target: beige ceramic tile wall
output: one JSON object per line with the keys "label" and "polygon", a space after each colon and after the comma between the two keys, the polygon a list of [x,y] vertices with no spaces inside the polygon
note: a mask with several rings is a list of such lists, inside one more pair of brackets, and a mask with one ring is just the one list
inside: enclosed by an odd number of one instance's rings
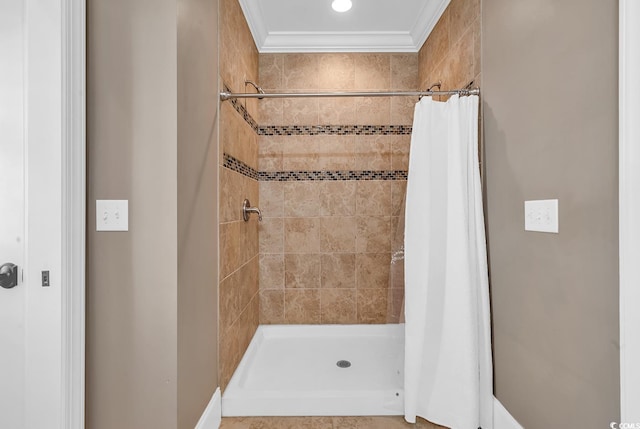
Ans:
{"label": "beige ceramic tile wall", "polygon": [[[385,53],[367,54],[341,53],[328,53],[326,54],[261,54],[259,58],[260,84],[267,91],[301,92],[308,91],[339,91],[416,90],[418,83],[417,78],[418,56],[414,54],[389,54]],[[411,124],[414,104],[416,100],[409,97],[390,98],[325,98],[279,99],[262,100],[259,104],[262,125],[297,125],[396,124]]]}
{"label": "beige ceramic tile wall", "polygon": [[[228,86],[233,92],[251,92],[253,87],[245,85],[246,80],[258,81],[258,52],[240,6],[238,0],[219,0],[219,29],[220,48],[219,53],[220,75],[222,82]],[[246,106],[252,116],[257,120],[257,100],[246,100],[241,103]]]}
{"label": "beige ceramic tile wall", "polygon": [[474,86],[478,86],[480,82],[481,65],[480,60],[481,23],[480,7],[481,0],[452,0],[419,52],[419,80],[421,88],[425,88],[436,82],[442,81],[442,90],[462,88],[474,80]]}
{"label": "beige ceramic tile wall", "polygon": [[[387,300],[391,242],[406,182],[382,181],[303,181],[299,182],[260,182],[260,198],[265,219],[260,226],[260,323],[385,323],[387,319]],[[260,84],[268,91],[294,91],[412,90],[417,88],[418,72],[418,54],[342,54],[260,54]],[[380,170],[407,170],[410,136],[319,135],[315,136],[260,136],[259,141],[259,167],[261,171]],[[259,106],[262,125],[411,125],[415,98],[335,99],[311,98],[262,100]]]}
{"label": "beige ceramic tile wall", "polygon": [[[220,203],[219,207],[220,229],[220,257],[219,314],[220,344],[219,371],[220,385],[224,389],[246,349],[258,325],[259,306],[258,283],[258,225],[255,217],[246,223],[242,220],[241,211],[243,198],[248,198],[253,205],[259,205],[258,182],[254,180],[221,166],[220,171]],[[244,92],[244,79],[258,80],[258,53],[237,0],[220,0],[220,80],[235,92]],[[235,110],[230,102],[223,102],[220,109],[220,162],[223,163],[223,152],[231,155],[254,168],[258,167],[257,135]],[[256,104],[248,103],[247,108],[253,116],[257,115]]]}

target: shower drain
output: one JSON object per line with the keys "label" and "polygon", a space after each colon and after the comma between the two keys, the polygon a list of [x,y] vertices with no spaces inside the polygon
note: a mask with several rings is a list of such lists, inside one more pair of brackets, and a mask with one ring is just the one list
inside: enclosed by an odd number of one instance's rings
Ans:
{"label": "shower drain", "polygon": [[351,362],[346,360],[339,360],[336,364],[338,367],[343,368],[347,368],[351,366]]}

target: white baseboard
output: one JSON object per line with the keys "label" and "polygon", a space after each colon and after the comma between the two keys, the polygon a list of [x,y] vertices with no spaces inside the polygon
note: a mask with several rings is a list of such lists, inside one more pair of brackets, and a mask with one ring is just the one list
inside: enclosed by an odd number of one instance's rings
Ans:
{"label": "white baseboard", "polygon": [[500,402],[497,398],[494,397],[494,429],[524,429],[506,409]]}
{"label": "white baseboard", "polygon": [[220,388],[217,388],[197,424],[195,429],[219,429],[221,422],[221,395]]}

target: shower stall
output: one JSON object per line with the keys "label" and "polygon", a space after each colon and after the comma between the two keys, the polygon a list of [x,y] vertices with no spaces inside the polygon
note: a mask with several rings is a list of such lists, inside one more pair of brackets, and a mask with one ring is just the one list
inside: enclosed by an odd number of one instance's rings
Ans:
{"label": "shower stall", "polygon": [[[247,256],[247,265],[257,262],[256,268],[227,268],[226,272],[258,271],[258,302],[259,322],[248,341],[246,332],[253,328],[228,328],[221,351],[223,355],[240,343],[247,342],[246,352],[233,356],[238,362],[223,391],[223,415],[402,415],[403,353],[404,331],[399,319],[402,300],[402,250],[402,216],[408,148],[411,128],[409,113],[403,123],[371,126],[350,123],[330,126],[263,125],[253,128],[258,136],[258,170],[225,152],[225,172],[246,183],[222,189],[221,203],[230,220],[239,197],[232,194],[232,189],[250,190],[254,179],[258,184],[258,195],[247,196],[261,210],[262,223],[254,215],[236,224],[238,229],[258,228],[259,257]],[[239,281],[225,281],[221,288],[221,316],[246,313],[238,303],[243,297],[224,299],[255,279],[256,275],[244,274]],[[251,103],[233,97],[222,105],[240,118],[250,117]],[[268,88],[258,106],[270,113],[275,94]],[[272,122],[261,109],[261,122]],[[334,105],[340,98],[333,96],[326,101]],[[221,253],[229,255],[235,250],[223,248]],[[291,100],[277,100],[283,106]],[[298,101],[305,104],[316,97]],[[368,100],[381,94],[373,93]]]}
{"label": "shower stall", "polygon": [[[405,410],[412,397],[429,394],[406,380],[420,379],[418,386],[440,389],[441,379],[425,380],[432,373],[405,363],[414,362],[405,351],[412,313],[404,306],[405,288],[403,261],[404,203],[416,102],[435,96],[440,101],[476,91],[462,90],[480,81],[480,31],[478,10],[465,2],[452,2],[432,31],[432,35],[418,51],[405,52],[373,51],[259,51],[238,0],[220,1],[219,113],[220,173],[220,253],[218,378],[222,393],[222,415],[404,415],[407,420],[431,414],[430,410]],[[241,209],[244,198],[261,211],[262,223],[252,214],[245,223]],[[473,356],[469,349],[449,358],[433,352],[429,361],[458,362],[460,356]],[[432,347],[436,338],[427,331],[419,343]],[[441,389],[430,396],[447,401]],[[441,85],[428,86],[441,79]],[[431,403],[419,399],[418,405]]]}
{"label": "shower stall", "polygon": [[309,416],[400,415],[404,414],[403,403],[404,330],[403,319],[404,276],[403,251],[404,229],[404,181],[402,181],[400,204],[395,209],[396,221],[392,232],[390,259],[382,262],[389,264],[389,278],[385,288],[387,308],[385,314],[387,324],[283,324],[259,325],[223,396],[223,416]]}
{"label": "shower stall", "polygon": [[[340,165],[345,156],[339,142],[326,139],[321,143],[328,158],[338,158],[326,165],[318,164],[317,147],[310,143],[309,136],[338,136],[343,139],[345,135],[400,136],[408,143],[412,127],[406,123],[402,125],[374,126],[255,126],[259,135],[281,136],[281,140],[271,138],[260,141],[261,166],[258,172],[225,153],[225,167],[239,172],[248,171],[258,180],[260,208],[252,210],[265,218],[260,230],[260,322],[225,389],[222,399],[222,411],[225,416],[312,416],[405,415],[404,229],[408,147],[405,152],[404,164],[397,169],[382,170],[378,165],[384,165],[385,144],[374,147],[374,155],[365,160],[371,169],[362,163]],[[282,98],[293,100],[327,98],[333,100],[354,96],[371,100],[381,98],[417,96],[477,94],[477,90],[280,93],[266,91],[251,82],[258,93],[233,94],[228,91],[221,93],[221,100],[231,100],[234,108],[246,118],[247,106],[241,99],[260,98],[265,103]],[[245,210],[243,221],[250,221]],[[391,144],[386,144],[386,151],[391,152]]]}

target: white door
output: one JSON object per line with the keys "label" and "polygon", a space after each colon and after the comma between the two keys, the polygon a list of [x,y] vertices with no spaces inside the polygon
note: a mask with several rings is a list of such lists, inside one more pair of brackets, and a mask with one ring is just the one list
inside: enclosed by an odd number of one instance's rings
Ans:
{"label": "white door", "polygon": [[[22,1],[1,1],[0,6],[0,99],[0,265],[10,262],[16,264],[21,269],[24,265],[25,220],[24,201],[24,136],[25,132],[24,109],[24,22]],[[23,428],[25,419],[25,287],[21,284],[10,289],[0,288],[0,428]]]}
{"label": "white door", "polygon": [[[63,400],[62,319],[61,241],[62,229],[62,57],[63,33],[61,0],[0,0],[0,265],[11,262],[20,267],[19,284],[11,289],[0,287],[0,429],[61,429]],[[0,286],[6,284],[5,268],[0,268]],[[42,280],[45,272],[49,272],[47,284]]]}

